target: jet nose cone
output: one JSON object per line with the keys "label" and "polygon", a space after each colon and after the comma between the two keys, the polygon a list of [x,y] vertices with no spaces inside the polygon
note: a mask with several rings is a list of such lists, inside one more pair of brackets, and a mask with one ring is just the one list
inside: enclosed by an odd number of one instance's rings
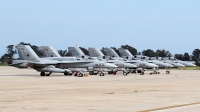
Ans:
{"label": "jet nose cone", "polygon": [[149,68],[157,68],[158,66],[154,64],[150,63],[148,63],[147,66]]}
{"label": "jet nose cone", "polygon": [[127,63],[125,65],[126,68],[136,68],[137,66],[133,64]]}
{"label": "jet nose cone", "polygon": [[185,66],[194,67],[197,65],[192,64],[191,65],[190,63]]}
{"label": "jet nose cone", "polygon": [[185,65],[178,63],[172,65],[175,67],[185,67]]}
{"label": "jet nose cone", "polygon": [[175,67],[173,65],[169,64],[168,63],[166,67]]}
{"label": "jet nose cone", "polygon": [[115,64],[106,63],[105,66],[107,68],[117,68],[119,66],[113,65]]}

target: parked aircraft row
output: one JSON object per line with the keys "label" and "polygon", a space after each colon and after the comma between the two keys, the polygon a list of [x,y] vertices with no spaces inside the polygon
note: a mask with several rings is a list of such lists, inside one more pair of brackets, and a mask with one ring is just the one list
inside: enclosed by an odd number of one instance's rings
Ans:
{"label": "parked aircraft row", "polygon": [[57,51],[53,47],[47,46],[42,46],[41,49],[44,53],[45,57],[41,58],[40,59],[37,55],[29,45],[17,45],[16,47],[18,51],[20,60],[13,60],[12,64],[10,65],[19,68],[28,68],[28,67],[32,68],[36,70],[41,73],[39,74],[42,76],[48,76],[54,72],[57,73],[64,73],[64,75],[72,75],[73,73],[79,77],[82,77],[84,72],[89,72],[90,75],[95,75],[99,74],[99,76],[104,76],[104,73],[107,72],[110,74],[116,74],[118,70],[119,71],[123,71],[123,75],[127,75],[131,72],[137,72],[143,75],[146,70],[151,70],[153,71],[149,74],[155,74],[159,73],[159,69],[157,68],[166,68],[166,73],[168,74],[170,73],[169,68],[174,67],[195,66],[194,64],[188,63],[178,60],[170,60],[157,58],[155,57],[151,58],[143,56],[142,59],[137,56],[133,56],[127,49],[119,48],[119,52],[122,57],[119,56],[113,49],[109,48],[104,48],[103,50],[105,54],[105,55],[102,53],[100,49],[90,47],[88,48],[90,56],[86,56],[77,45],[77,47],[69,47],[68,49],[72,57],[61,57]]}

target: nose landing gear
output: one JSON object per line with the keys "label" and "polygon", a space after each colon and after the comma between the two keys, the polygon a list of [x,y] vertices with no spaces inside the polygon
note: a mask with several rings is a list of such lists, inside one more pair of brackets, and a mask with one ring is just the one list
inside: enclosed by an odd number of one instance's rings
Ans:
{"label": "nose landing gear", "polygon": [[170,70],[169,72],[167,69],[166,74],[170,74]]}

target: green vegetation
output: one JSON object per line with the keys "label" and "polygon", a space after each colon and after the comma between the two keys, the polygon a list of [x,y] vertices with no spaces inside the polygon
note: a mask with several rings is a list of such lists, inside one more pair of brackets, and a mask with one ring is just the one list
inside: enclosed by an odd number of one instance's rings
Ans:
{"label": "green vegetation", "polygon": [[5,64],[0,63],[0,66],[7,66],[9,65]]}
{"label": "green vegetation", "polygon": [[[185,67],[184,70],[200,70],[200,67],[198,66],[194,67]],[[182,70],[182,68],[177,68],[180,70]]]}

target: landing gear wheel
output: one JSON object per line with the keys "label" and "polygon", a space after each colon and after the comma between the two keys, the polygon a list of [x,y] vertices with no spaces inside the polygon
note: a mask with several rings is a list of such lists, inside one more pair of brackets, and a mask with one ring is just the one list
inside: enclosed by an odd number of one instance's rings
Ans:
{"label": "landing gear wheel", "polygon": [[128,73],[123,71],[123,75],[126,76],[127,76]]}
{"label": "landing gear wheel", "polygon": [[83,75],[84,74],[80,73],[79,72],[78,77],[83,77]]}
{"label": "landing gear wheel", "polygon": [[67,71],[66,73],[63,74],[66,76],[68,76],[69,75]]}
{"label": "landing gear wheel", "polygon": [[166,71],[166,74],[170,74],[170,71]]}
{"label": "landing gear wheel", "polygon": [[41,72],[40,74],[41,76],[45,76],[45,72]]}
{"label": "landing gear wheel", "polygon": [[89,72],[90,75],[94,75],[94,72],[92,71]]}
{"label": "landing gear wheel", "polygon": [[160,74],[160,72],[157,73]]}
{"label": "landing gear wheel", "polygon": [[140,75],[144,75],[144,72],[140,72]]}
{"label": "landing gear wheel", "polygon": [[93,72],[93,75],[96,75],[100,72]]}
{"label": "landing gear wheel", "polygon": [[108,74],[112,74],[114,72],[109,71]]}
{"label": "landing gear wheel", "polygon": [[100,76],[104,76],[104,73],[100,73],[99,77]]}

